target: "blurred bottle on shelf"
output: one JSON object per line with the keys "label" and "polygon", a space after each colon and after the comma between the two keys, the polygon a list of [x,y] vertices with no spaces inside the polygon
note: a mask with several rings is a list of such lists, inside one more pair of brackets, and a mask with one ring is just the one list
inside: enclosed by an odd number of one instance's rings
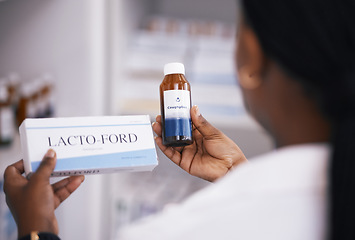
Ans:
{"label": "blurred bottle on shelf", "polygon": [[42,107],[42,115],[39,117],[46,117],[44,118],[53,117],[54,115],[54,78],[50,73],[46,73],[42,75],[42,82],[40,90],[40,96]]}
{"label": "blurred bottle on shelf", "polygon": [[174,19],[168,19],[166,22],[166,30],[165,28],[166,33],[171,34],[175,34],[179,33],[180,29],[180,26],[179,21],[178,21]]}
{"label": "blurred bottle on shelf", "polygon": [[25,118],[48,118],[54,116],[54,97],[53,93],[54,85],[54,77],[50,74],[46,73],[35,79],[31,81],[27,82],[22,82],[19,89],[19,96],[17,116],[17,121],[18,127]]}
{"label": "blurred bottle on shelf", "polygon": [[17,125],[19,126],[25,118],[34,118],[35,116],[35,112],[33,98],[33,88],[31,83],[23,82],[20,87],[19,92],[20,95],[19,100],[17,115]]}
{"label": "blurred bottle on shelf", "polygon": [[199,19],[186,19],[172,18],[158,15],[149,17],[147,22],[145,28],[150,34],[167,35],[178,35],[192,38],[205,37],[227,39],[234,38],[235,32],[235,26],[232,24],[219,21],[216,20],[214,21]]}
{"label": "blurred bottle on shelf", "polygon": [[19,92],[18,94],[21,79],[19,74],[16,72],[13,72],[9,73],[7,78],[8,84],[8,89],[10,96],[10,100],[14,110],[14,111],[16,115],[17,109],[19,98]]}
{"label": "blurred bottle on shelf", "polygon": [[48,118],[54,116],[54,77],[49,73],[43,73],[38,77],[31,81],[23,81],[17,72],[11,72],[0,78],[0,146],[9,146],[15,137],[16,132],[15,127],[20,125],[25,118]]}
{"label": "blurred bottle on shelf", "polygon": [[0,146],[7,146],[11,144],[14,138],[14,113],[11,102],[11,96],[9,92],[9,88],[8,84],[7,79],[2,79],[0,82]]}

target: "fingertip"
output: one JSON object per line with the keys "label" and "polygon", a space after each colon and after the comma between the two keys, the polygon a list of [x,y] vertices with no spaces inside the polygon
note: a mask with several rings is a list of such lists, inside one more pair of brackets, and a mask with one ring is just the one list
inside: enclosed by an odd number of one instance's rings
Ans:
{"label": "fingertip", "polygon": [[162,144],[162,138],[158,136],[155,136],[154,138],[156,143],[160,149],[163,147],[165,146]]}
{"label": "fingertip", "polygon": [[49,162],[50,165],[56,164],[56,152],[52,149],[48,149],[46,153],[43,158],[42,162]]}
{"label": "fingertip", "polygon": [[49,149],[46,153],[44,157],[47,158],[55,158],[56,154],[56,153],[53,149]]}
{"label": "fingertip", "polygon": [[31,178],[36,175],[37,176],[41,176],[45,179],[49,179],[49,178],[54,170],[56,165],[56,152],[52,149],[48,149],[42,160],[41,164]]}
{"label": "fingertip", "polygon": [[157,136],[161,136],[162,132],[162,128],[160,123],[159,122],[155,122],[155,123],[152,127],[152,128],[154,132]]}
{"label": "fingertip", "polygon": [[157,129],[157,128],[159,124],[158,122],[153,122],[152,125],[153,130]]}
{"label": "fingertip", "polygon": [[10,182],[11,182],[18,177],[23,178],[22,173],[24,172],[23,167],[23,165],[21,170],[20,168],[22,167],[16,167],[17,163],[11,165],[6,168],[3,174],[3,178],[5,182],[5,183]]}
{"label": "fingertip", "polygon": [[154,139],[157,144],[161,142],[160,140],[162,138],[158,136],[154,136]]}
{"label": "fingertip", "polygon": [[69,181],[77,180],[81,182],[84,182],[85,178],[85,176],[83,175],[77,175],[69,177],[72,179]]}
{"label": "fingertip", "polygon": [[16,162],[11,165],[10,165],[6,168],[11,168],[13,167],[19,174],[23,174],[25,170],[24,169],[24,165],[23,160],[20,160]]}
{"label": "fingertip", "polygon": [[198,106],[196,105],[194,105],[191,109],[191,113],[192,123],[193,121],[194,125],[198,125],[198,124],[201,120],[202,119],[202,115],[201,114]]}
{"label": "fingertip", "polygon": [[198,120],[201,116],[201,114],[198,106],[196,105],[194,105],[191,109],[191,115],[192,119]]}
{"label": "fingertip", "polygon": [[83,175],[78,175],[76,176],[71,176],[69,181],[71,186],[75,186],[76,187],[72,190],[74,190],[78,187],[84,182],[85,178],[85,176]]}
{"label": "fingertip", "polygon": [[193,106],[194,113],[198,118],[201,114],[198,106],[196,105]]}

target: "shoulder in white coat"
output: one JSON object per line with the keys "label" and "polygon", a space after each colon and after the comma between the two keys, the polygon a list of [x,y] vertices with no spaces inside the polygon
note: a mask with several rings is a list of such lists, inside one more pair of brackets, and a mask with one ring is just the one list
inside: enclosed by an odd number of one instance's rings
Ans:
{"label": "shoulder in white coat", "polygon": [[119,240],[145,239],[153,240],[194,239],[272,239],[305,240],[324,239],[326,219],[326,199],[327,171],[329,152],[329,147],[325,144],[307,144],[282,148],[256,158],[252,159],[248,163],[238,167],[216,183],[194,194],[183,203],[169,208],[158,214],[147,218],[122,229]]}

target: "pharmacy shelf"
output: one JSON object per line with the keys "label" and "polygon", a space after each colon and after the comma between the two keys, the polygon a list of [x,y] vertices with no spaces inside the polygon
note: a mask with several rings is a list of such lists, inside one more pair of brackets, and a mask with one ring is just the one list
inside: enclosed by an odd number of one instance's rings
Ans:
{"label": "pharmacy shelf", "polygon": [[[259,127],[251,117],[245,111],[240,91],[236,86],[209,84],[191,84],[192,94],[192,104],[199,106],[201,112],[207,120],[218,127],[219,126],[234,128],[259,129]],[[161,82],[157,80],[151,80],[144,79],[140,80],[136,80],[126,81],[123,89],[137,89],[134,91],[121,91],[122,100],[116,104],[121,110],[123,114],[149,114],[153,120],[160,112],[159,87]]]}

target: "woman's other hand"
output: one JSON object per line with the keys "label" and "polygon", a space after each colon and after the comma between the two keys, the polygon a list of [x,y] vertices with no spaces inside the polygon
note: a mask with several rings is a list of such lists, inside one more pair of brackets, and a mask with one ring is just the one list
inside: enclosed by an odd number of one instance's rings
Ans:
{"label": "woman's other hand", "polygon": [[219,130],[214,127],[200,114],[197,106],[194,106],[191,110],[191,116],[194,127],[193,134],[194,141],[192,145],[181,147],[168,147],[163,145],[161,136],[162,132],[161,116],[157,116],[156,121],[153,125],[153,130],[157,135],[156,142],[159,147],[166,156],[183,169],[192,175],[202,178],[209,181],[214,181],[223,176],[233,167],[247,161],[245,156],[236,144]]}
{"label": "woman's other hand", "polygon": [[50,176],[54,169],[56,164],[56,154],[53,150],[49,150],[44,157],[39,167],[36,172],[32,174],[29,180],[22,175],[24,172],[24,165],[22,160],[17,162],[12,165],[8,166],[4,174],[4,191],[6,195],[6,201],[18,226],[18,237],[21,237],[31,233],[33,231],[55,233],[53,234],[58,234],[58,226],[54,211],[57,207],[77,189],[84,180],[84,176],[73,176],[62,180],[56,183],[51,185],[49,180]]}

